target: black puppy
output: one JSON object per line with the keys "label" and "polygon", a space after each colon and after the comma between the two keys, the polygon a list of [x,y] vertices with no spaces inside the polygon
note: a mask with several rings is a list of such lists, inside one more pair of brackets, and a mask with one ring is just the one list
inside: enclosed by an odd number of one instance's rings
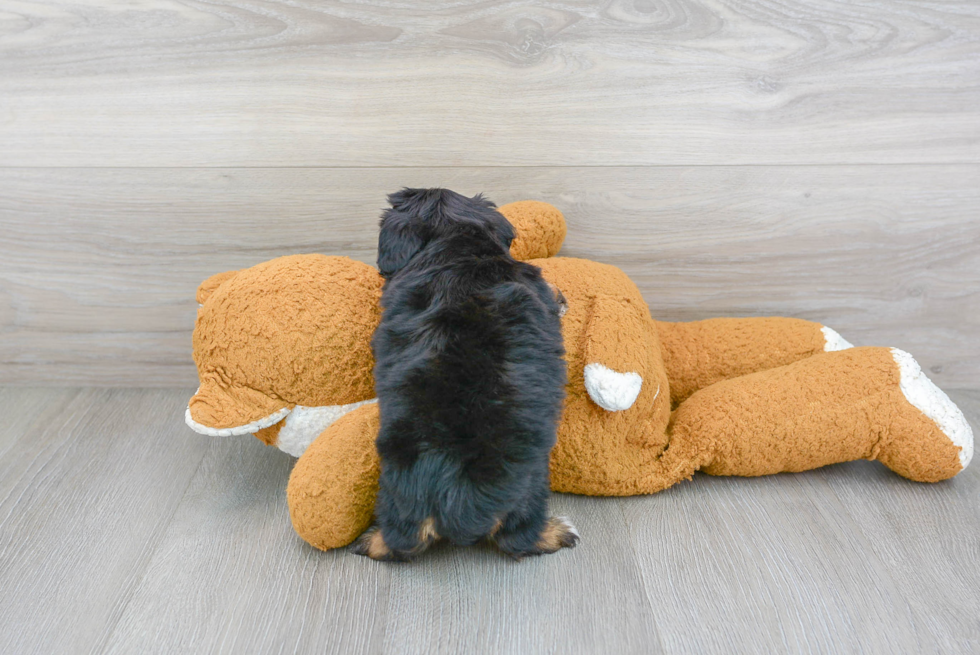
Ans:
{"label": "black puppy", "polygon": [[490,537],[502,551],[514,557],[553,552],[576,544],[579,534],[564,519],[548,517],[549,453],[555,443],[566,379],[558,301],[537,267],[512,259],[509,249],[515,234],[512,225],[481,195],[469,199],[446,189],[405,189],[388,197],[391,208],[382,214],[377,265],[386,281],[381,300],[383,315],[372,342],[376,363],[374,372],[381,419],[377,445],[381,460],[380,486],[375,508],[376,524],[355,544],[355,552],[380,560],[408,560],[441,537],[465,546]]}

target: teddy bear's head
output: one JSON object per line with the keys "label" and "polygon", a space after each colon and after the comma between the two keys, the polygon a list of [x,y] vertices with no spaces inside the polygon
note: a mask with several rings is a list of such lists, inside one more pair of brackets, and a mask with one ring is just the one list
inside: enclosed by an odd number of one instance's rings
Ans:
{"label": "teddy bear's head", "polygon": [[200,433],[215,436],[230,436],[255,433],[263,440],[296,455],[333,420],[374,397],[370,338],[380,318],[379,298],[383,281],[375,268],[348,258],[313,254],[282,257],[239,272],[222,273],[202,284],[197,296],[201,306],[192,340],[201,387],[188,403],[187,424]]}

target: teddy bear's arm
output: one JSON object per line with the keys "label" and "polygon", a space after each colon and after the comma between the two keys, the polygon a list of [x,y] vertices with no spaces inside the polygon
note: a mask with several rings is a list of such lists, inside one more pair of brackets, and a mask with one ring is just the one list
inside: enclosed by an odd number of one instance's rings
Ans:
{"label": "teddy bear's arm", "polygon": [[720,381],[788,364],[822,352],[846,349],[852,346],[832,330],[814,322],[790,318],[771,317],[767,318],[721,318],[679,323],[657,322],[671,394],[672,405],[676,406],[698,390]]}
{"label": "teddy bear's arm", "polygon": [[632,407],[642,387],[650,359],[649,318],[643,315],[648,311],[629,300],[600,294],[592,300],[582,348],[584,364],[584,385],[589,395],[596,404],[609,411],[621,411]]}
{"label": "teddy bear's arm", "polygon": [[368,527],[373,514],[380,472],[380,464],[375,444],[380,424],[378,403],[371,403],[354,410],[340,418],[328,428],[309,446],[293,468],[287,488],[287,500],[293,527],[302,538],[312,545],[323,550],[345,546],[350,543]]}

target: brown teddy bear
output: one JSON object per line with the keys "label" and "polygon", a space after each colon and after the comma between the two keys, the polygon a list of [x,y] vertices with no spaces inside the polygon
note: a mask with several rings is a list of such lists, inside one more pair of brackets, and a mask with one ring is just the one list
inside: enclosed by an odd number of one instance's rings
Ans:
{"label": "brown teddy bear", "polygon": [[[559,210],[545,203],[524,201],[499,208],[518,230],[511,253],[540,267],[546,279],[561,291],[569,304],[562,321],[568,368],[567,398],[551,462],[551,486],[556,491],[593,495],[637,495],[661,491],[700,470],[710,474],[750,476],[809,469],[856,459],[875,459],[910,480],[933,482],[953,477],[970,463],[973,431],[956,405],[924,375],[911,355],[893,348],[853,347],[830,328],[808,321],[786,318],[712,319],[687,323],[655,322],[637,287],[618,268],[586,260],[555,257],[565,236],[565,221]],[[379,298],[383,281],[374,267],[342,257],[295,255],[211,277],[198,288],[199,313],[192,343],[201,385],[187,407],[186,423],[203,435],[224,436],[250,434],[299,458],[288,484],[288,502],[295,531],[322,550],[347,545],[370,524],[380,468],[374,444],[379,420],[373,389],[370,337],[380,318]]]}

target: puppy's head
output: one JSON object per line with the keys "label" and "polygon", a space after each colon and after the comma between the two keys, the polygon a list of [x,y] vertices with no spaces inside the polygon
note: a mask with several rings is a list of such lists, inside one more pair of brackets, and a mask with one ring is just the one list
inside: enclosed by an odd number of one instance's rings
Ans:
{"label": "puppy's head", "polygon": [[495,208],[494,204],[479,195],[469,198],[449,190],[440,188],[422,189],[406,188],[387,197],[391,207],[381,215],[378,252],[378,267],[382,276],[387,279],[396,274],[419,252],[433,240],[459,234],[463,234],[481,239],[507,253],[515,236],[514,228]]}

